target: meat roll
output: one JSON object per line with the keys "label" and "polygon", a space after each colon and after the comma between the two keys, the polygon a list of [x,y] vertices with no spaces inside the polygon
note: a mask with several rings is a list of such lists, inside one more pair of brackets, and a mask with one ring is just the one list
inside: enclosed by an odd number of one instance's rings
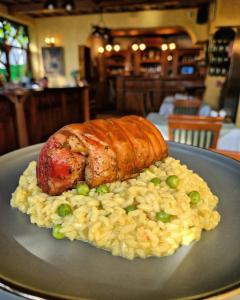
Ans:
{"label": "meat roll", "polygon": [[102,120],[94,120],[80,124],[72,124],[65,126],[51,136],[41,149],[38,160],[37,167],[37,179],[39,187],[45,192],[51,195],[59,195],[64,191],[74,187],[78,181],[85,181],[91,187],[95,187],[101,184],[111,182],[118,180],[124,180],[133,177],[145,168],[165,157],[168,151],[167,146],[161,134],[154,125],[142,117],[136,116],[126,116],[121,118]]}

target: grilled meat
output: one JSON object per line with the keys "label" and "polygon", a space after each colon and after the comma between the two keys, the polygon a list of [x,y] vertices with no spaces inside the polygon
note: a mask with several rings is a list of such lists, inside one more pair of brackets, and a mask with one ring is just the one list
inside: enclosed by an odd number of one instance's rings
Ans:
{"label": "grilled meat", "polygon": [[41,150],[39,156],[37,166],[37,176],[38,184],[42,190],[50,195],[57,195],[68,189],[73,188],[78,181],[86,181],[90,187],[94,187],[104,183],[122,180],[132,177],[139,172],[167,155],[167,146],[161,134],[154,125],[142,117],[136,116],[126,116],[126,117],[104,120],[95,120],[79,124],[71,124],[64,127],[50,137]]}

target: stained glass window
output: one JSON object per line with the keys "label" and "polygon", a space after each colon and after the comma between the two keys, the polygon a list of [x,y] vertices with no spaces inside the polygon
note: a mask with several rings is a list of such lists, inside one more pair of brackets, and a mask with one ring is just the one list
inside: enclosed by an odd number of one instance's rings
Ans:
{"label": "stained glass window", "polygon": [[4,75],[7,80],[11,80],[13,82],[18,82],[22,80],[26,76],[30,73],[29,60],[29,43],[28,30],[26,26],[0,17],[0,74]]}

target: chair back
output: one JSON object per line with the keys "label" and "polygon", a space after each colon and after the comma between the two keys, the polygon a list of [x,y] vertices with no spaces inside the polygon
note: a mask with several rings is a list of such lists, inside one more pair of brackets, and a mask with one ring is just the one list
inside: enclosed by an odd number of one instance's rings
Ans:
{"label": "chair back", "polygon": [[184,115],[170,115],[168,118],[168,126],[169,140],[175,142],[182,143],[199,147],[204,148],[216,148],[220,130],[223,122],[223,118],[217,117],[196,116]]}
{"label": "chair back", "polygon": [[174,114],[177,115],[197,115],[200,108],[202,102],[198,99],[180,99],[174,101]]}

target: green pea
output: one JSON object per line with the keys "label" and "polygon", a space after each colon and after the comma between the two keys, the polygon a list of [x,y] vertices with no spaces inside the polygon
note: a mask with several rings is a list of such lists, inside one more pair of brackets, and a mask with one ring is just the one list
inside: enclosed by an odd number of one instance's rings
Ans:
{"label": "green pea", "polygon": [[160,178],[156,177],[154,178],[153,178],[149,181],[151,182],[155,185],[160,185],[161,181]]}
{"label": "green pea", "polygon": [[100,194],[107,193],[109,192],[109,187],[105,184],[101,184],[103,185],[99,185],[96,189],[96,192]]}
{"label": "green pea", "polygon": [[89,193],[90,189],[88,185],[84,182],[81,182],[77,184],[76,188],[77,194],[87,196]]}
{"label": "green pea", "polygon": [[171,215],[167,213],[163,210],[162,210],[156,213],[156,220],[158,221],[162,221],[164,223],[170,222],[171,220]]}
{"label": "green pea", "polygon": [[52,229],[52,236],[56,239],[62,239],[66,236],[64,234],[60,232],[60,229],[63,227],[59,224],[57,225],[55,225]]}
{"label": "green pea", "polygon": [[59,205],[57,209],[57,213],[60,217],[64,217],[72,213],[72,209],[70,205],[68,204],[63,204]]}
{"label": "green pea", "polygon": [[171,188],[176,188],[178,186],[179,182],[179,177],[175,175],[170,175],[172,176],[168,176],[166,180],[167,185]]}
{"label": "green pea", "polygon": [[188,195],[190,197],[191,201],[190,200],[191,204],[198,204],[200,201],[200,196],[199,192],[195,191],[191,191]]}
{"label": "green pea", "polygon": [[131,205],[130,205],[124,208],[126,212],[127,213],[128,213],[137,209],[137,205],[133,204]]}

